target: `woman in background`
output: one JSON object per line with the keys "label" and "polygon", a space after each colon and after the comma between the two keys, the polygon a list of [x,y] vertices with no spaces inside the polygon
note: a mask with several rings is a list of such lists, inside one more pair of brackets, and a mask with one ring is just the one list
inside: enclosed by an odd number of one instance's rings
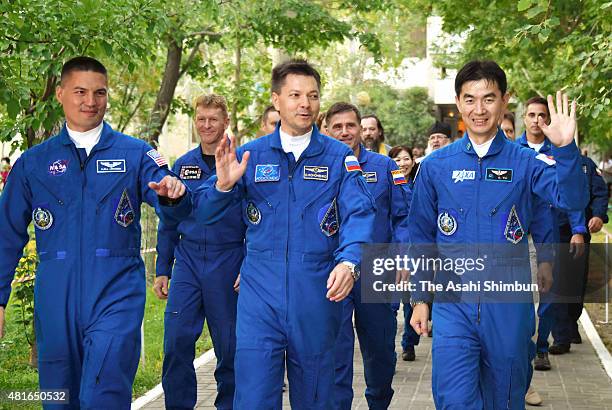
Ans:
{"label": "woman in background", "polygon": [[[409,303],[404,303],[404,330],[401,343],[402,347],[402,360],[407,361],[415,361],[415,347],[419,342],[419,336],[409,323],[412,313],[412,309]],[[406,146],[401,145],[390,148],[389,155],[397,164],[409,183],[410,187],[412,187],[417,168],[412,157],[412,150]],[[399,303],[394,306],[399,311]]]}

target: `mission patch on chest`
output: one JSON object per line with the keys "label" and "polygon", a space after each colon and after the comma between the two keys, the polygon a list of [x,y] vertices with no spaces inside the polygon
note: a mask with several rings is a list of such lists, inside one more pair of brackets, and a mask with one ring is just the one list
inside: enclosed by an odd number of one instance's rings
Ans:
{"label": "mission patch on chest", "polygon": [[329,174],[328,167],[320,166],[304,166],[303,179],[307,180],[311,180],[328,181]]}
{"label": "mission patch on chest", "polygon": [[202,178],[202,170],[199,166],[195,165],[183,165],[180,169],[179,175],[181,179],[186,180],[198,180]]}
{"label": "mission patch on chest", "polygon": [[503,182],[512,182],[513,174],[513,169],[493,168],[486,168],[486,175],[485,179],[488,181]]}

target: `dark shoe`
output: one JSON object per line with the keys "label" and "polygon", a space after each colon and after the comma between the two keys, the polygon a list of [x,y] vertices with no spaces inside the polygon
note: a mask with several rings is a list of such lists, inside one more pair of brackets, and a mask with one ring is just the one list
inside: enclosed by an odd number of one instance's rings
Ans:
{"label": "dark shoe", "polygon": [[536,357],[534,361],[534,366],[535,370],[544,371],[549,370],[551,369],[551,365],[548,357],[548,353],[544,352],[538,352]]}
{"label": "dark shoe", "polygon": [[559,355],[567,353],[570,351],[570,344],[553,344],[549,349],[549,353],[555,355]]}
{"label": "dark shoe", "polygon": [[576,332],[572,337],[570,340],[570,343],[573,344],[582,344],[582,339],[580,333]]}
{"label": "dark shoe", "polygon": [[414,346],[408,346],[408,348],[402,352],[402,360],[405,361],[415,361],[416,355],[415,357],[415,353]]}

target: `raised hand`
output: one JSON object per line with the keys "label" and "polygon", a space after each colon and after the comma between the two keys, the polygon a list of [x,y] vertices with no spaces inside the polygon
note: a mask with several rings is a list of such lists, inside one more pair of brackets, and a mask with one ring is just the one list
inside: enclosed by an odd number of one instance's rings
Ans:
{"label": "raised hand", "polygon": [[560,147],[570,144],[573,140],[576,128],[576,101],[572,102],[570,112],[568,98],[567,94],[557,91],[556,96],[556,108],[551,95],[547,97],[551,120],[550,125],[546,125],[541,117],[538,120],[538,125],[549,139],[555,146]]}
{"label": "raised hand", "polygon": [[185,194],[186,190],[185,186],[180,180],[175,177],[167,175],[159,183],[153,182],[149,182],[148,186],[157,193],[158,196],[166,197],[172,199],[177,199],[181,197]]}
{"label": "raised hand", "polygon": [[221,143],[216,147],[215,156],[217,181],[216,185],[219,190],[224,191],[231,190],[238,180],[244,175],[250,155],[248,151],[243,154],[242,161],[238,162],[236,155],[236,146],[235,137],[231,136],[229,146],[224,142]]}

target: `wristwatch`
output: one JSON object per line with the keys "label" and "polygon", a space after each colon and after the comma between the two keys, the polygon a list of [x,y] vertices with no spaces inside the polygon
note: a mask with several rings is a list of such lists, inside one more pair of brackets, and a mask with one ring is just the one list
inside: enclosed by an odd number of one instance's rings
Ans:
{"label": "wristwatch", "polygon": [[410,305],[413,309],[416,305],[423,304],[427,304],[428,302],[421,300],[412,300],[410,301]]}
{"label": "wristwatch", "polygon": [[347,266],[348,267],[355,282],[360,278],[360,271],[359,266],[349,261],[342,261],[341,263]]}

